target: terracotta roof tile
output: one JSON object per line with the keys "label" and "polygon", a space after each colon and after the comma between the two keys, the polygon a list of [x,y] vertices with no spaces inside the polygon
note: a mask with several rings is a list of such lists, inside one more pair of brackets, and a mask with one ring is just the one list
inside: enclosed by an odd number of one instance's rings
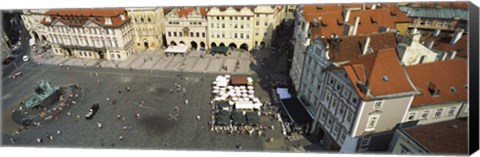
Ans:
{"label": "terracotta roof tile", "polygon": [[460,155],[461,154],[466,155],[468,152],[468,128],[467,119],[458,119],[442,122],[408,128],[403,129],[408,135],[427,149],[433,154],[441,155],[454,154]]}
{"label": "terracotta roof tile", "polygon": [[[40,22],[45,25],[49,25],[56,21],[60,22],[66,25],[73,27],[81,27],[89,21],[91,21],[101,26],[108,27],[117,27],[129,22],[130,19],[123,8],[109,8],[103,9],[52,9],[43,14],[51,17],[51,22],[48,22],[44,19]],[[107,26],[105,23],[105,17],[110,17],[112,24]],[[122,14],[126,17],[123,21],[120,16]]]}
{"label": "terracotta roof tile", "polygon": [[[426,105],[439,104],[457,101],[467,101],[467,89],[464,87],[467,83],[467,65],[465,59],[455,59],[451,60],[443,61],[415,65],[406,67],[412,81],[422,94],[416,95],[412,103],[412,107],[417,107]],[[432,96],[429,91],[428,86],[430,82],[436,85],[436,86],[440,91],[438,96]],[[455,88],[455,92],[452,92],[452,87]]]}
{"label": "terracotta roof tile", "polygon": [[431,41],[434,41],[434,43],[432,47],[432,49],[442,51],[442,52],[457,51],[457,56],[466,58],[468,55],[468,44],[467,46],[468,40],[468,35],[462,35],[462,36],[459,41],[458,41],[453,45],[450,44],[452,37],[453,36],[443,36],[435,37],[431,36],[426,38],[424,43],[426,47]]}
{"label": "terracotta roof tile", "polygon": [[[351,81],[360,97],[364,100],[371,100],[375,97],[401,93],[414,92],[415,90],[412,86],[408,81],[407,76],[404,69],[401,65],[396,53],[395,48],[391,48],[387,49],[382,49],[377,52],[366,55],[356,59],[352,61],[346,65],[342,66],[347,73]],[[370,91],[371,96],[370,96],[363,92],[361,88],[357,84],[357,82],[361,82],[365,83]],[[363,74],[366,77],[362,78]],[[366,80],[362,79],[366,78]]]}
{"label": "terracotta roof tile", "polygon": [[346,36],[340,37],[341,41],[337,42],[330,40],[328,44],[330,48],[329,51],[330,51],[329,56],[334,62],[338,62],[349,61],[357,58],[362,56],[363,48],[367,37],[370,37],[369,48],[370,46],[373,51],[377,51],[381,49],[390,48],[396,48],[397,44],[396,38],[394,32],[386,32],[382,33],[377,33],[365,35],[350,36]]}
{"label": "terracotta roof tile", "polygon": [[[333,34],[339,35],[343,35],[344,29],[344,9],[349,8],[362,8],[362,4],[337,5],[335,4],[326,4],[322,5],[304,5],[303,15],[305,19],[309,22],[313,24],[315,18],[319,23],[317,26],[311,27],[311,38],[317,38],[323,36],[329,36]],[[377,7],[377,9],[356,10],[352,10],[348,20],[349,24],[353,25],[355,17],[360,17],[360,24],[357,31],[357,34],[369,34],[375,32],[377,32],[380,26],[386,26],[395,29],[398,22],[410,22],[410,20],[397,6],[393,5],[382,5],[382,7]],[[371,6],[372,4],[367,5]]]}

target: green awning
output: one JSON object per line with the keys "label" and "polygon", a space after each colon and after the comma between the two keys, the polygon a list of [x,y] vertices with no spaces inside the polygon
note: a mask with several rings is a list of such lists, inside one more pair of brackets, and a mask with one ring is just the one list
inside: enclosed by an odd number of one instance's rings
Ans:
{"label": "green awning", "polygon": [[233,121],[233,124],[236,125],[244,125],[246,124],[246,120],[245,117],[242,112],[236,111],[234,112],[233,112],[231,116]]}
{"label": "green awning", "polygon": [[246,113],[247,123],[251,125],[259,124],[260,122],[260,118],[257,112],[248,112]]}
{"label": "green awning", "polygon": [[228,47],[212,47],[211,50],[211,52],[218,53],[227,53],[228,49]]}
{"label": "green awning", "polygon": [[228,102],[226,101],[217,101],[216,103],[218,107],[218,108],[222,109],[227,108],[230,106]]}
{"label": "green awning", "polygon": [[215,125],[228,125],[230,124],[230,120],[229,113],[228,111],[222,111],[224,110],[217,112],[215,115]]}

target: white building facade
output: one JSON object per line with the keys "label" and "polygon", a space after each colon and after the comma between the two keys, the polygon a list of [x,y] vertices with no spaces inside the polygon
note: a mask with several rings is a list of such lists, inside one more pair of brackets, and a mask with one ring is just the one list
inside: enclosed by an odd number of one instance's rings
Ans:
{"label": "white building facade", "polygon": [[49,10],[43,9],[33,9],[27,10],[23,10],[23,14],[21,16],[22,19],[25,27],[32,38],[36,41],[47,41],[47,36],[44,27],[41,23],[41,22],[44,18],[44,13],[48,11]]}
{"label": "white building facade", "polygon": [[130,26],[130,17],[126,14],[124,9],[88,9],[66,10],[57,10],[53,9],[45,13],[45,17],[42,23],[48,39],[52,44],[52,50],[54,55],[59,55],[67,57],[72,57],[92,59],[113,60],[125,60],[129,56],[135,53],[133,48],[133,44]]}

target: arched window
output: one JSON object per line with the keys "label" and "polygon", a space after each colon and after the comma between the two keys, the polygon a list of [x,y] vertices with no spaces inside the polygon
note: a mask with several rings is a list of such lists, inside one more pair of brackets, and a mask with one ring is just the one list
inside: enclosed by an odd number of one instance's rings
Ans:
{"label": "arched window", "polygon": [[148,16],[147,21],[150,22],[152,21],[150,16],[149,18]]}
{"label": "arched window", "polygon": [[144,21],[144,18],[142,17],[141,16],[140,20],[143,24]]}

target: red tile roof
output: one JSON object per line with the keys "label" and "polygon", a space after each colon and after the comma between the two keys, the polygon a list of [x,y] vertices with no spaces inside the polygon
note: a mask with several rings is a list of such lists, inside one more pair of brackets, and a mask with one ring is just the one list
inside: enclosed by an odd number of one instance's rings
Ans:
{"label": "red tile roof", "polygon": [[[352,61],[346,65],[342,66],[347,73],[351,81],[360,97],[364,100],[370,100],[375,98],[375,97],[401,93],[414,92],[415,90],[409,82],[406,74],[403,67],[401,66],[394,47],[388,49],[382,49],[377,52],[365,55]],[[366,83],[367,86],[370,91],[371,97],[366,92],[362,92],[362,89],[358,86],[358,82]]]}
{"label": "red tile roof", "polygon": [[[72,27],[82,27],[86,23],[91,20],[95,23],[101,26],[108,27],[118,27],[128,22],[129,22],[130,18],[128,16],[125,12],[124,8],[104,8],[100,9],[52,9],[43,14],[51,17],[51,22],[48,22],[44,19],[40,22],[45,25],[49,25],[56,20]],[[111,17],[112,25],[105,25],[105,17]],[[122,14],[126,17],[123,21],[120,16]]]}
{"label": "red tile roof", "polygon": [[390,48],[396,48],[397,44],[395,33],[391,32],[385,32],[383,33],[377,33],[365,35],[349,36],[340,37],[340,42],[335,42],[329,39],[329,58],[332,58],[332,62],[338,62],[349,61],[361,57],[363,54],[363,48],[367,37],[370,37],[369,47],[371,47],[374,52],[381,49]]}
{"label": "red tile roof", "polygon": [[[316,26],[311,28],[311,38],[316,38],[322,36],[329,36],[333,34],[339,35],[343,35],[344,29],[344,9],[349,8],[362,8],[362,4],[349,4],[347,5],[326,4],[322,5],[304,5],[303,15],[305,19],[309,22],[313,24],[315,18],[320,23]],[[388,4],[382,5],[373,10],[368,8],[372,8],[370,3],[367,8],[366,10],[352,10],[349,17],[349,23],[353,25],[355,17],[360,17],[360,23],[356,34],[369,34],[375,32],[377,32],[380,26],[386,26],[395,29],[398,22],[410,22],[410,20],[396,5],[392,5]]]}
{"label": "red tile roof", "polygon": [[442,51],[442,52],[457,51],[457,56],[466,58],[468,55],[468,44],[467,46],[468,40],[468,35],[462,35],[462,36],[459,41],[458,41],[453,45],[450,44],[452,37],[453,36],[443,36],[435,37],[431,36],[426,38],[424,43],[426,47],[431,41],[434,41],[434,43],[432,47],[432,49]]}
{"label": "red tile roof", "polygon": [[198,9],[199,13],[204,17],[208,16],[207,15],[207,11],[206,8],[202,7],[196,7],[198,8],[192,7],[181,7],[176,10],[179,17],[180,18],[188,16],[190,14],[196,10],[194,9]]}
{"label": "red tile roof", "polygon": [[[467,101],[467,89],[464,87],[467,83],[467,65],[465,59],[454,59],[452,60],[442,61],[415,65],[406,67],[410,77],[410,78],[413,83],[422,94],[416,95],[412,103],[412,107],[417,107],[426,105],[439,104],[458,101]],[[440,91],[438,96],[432,96],[428,90],[428,86],[430,82],[436,85],[436,86]],[[452,87],[454,87],[456,91],[452,92]]]}
{"label": "red tile roof", "polygon": [[409,136],[419,143],[434,155],[448,155],[446,154],[453,155],[451,154],[460,155],[467,155],[468,151],[468,128],[467,119],[457,119],[448,121],[418,126],[410,128],[403,129]]}

